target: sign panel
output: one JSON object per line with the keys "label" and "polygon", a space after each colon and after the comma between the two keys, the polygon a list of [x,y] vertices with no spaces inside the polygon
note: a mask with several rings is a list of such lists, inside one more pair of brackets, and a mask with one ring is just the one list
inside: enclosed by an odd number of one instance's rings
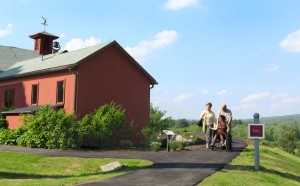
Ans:
{"label": "sign panel", "polygon": [[163,132],[167,135],[174,135],[176,134],[172,131],[168,130],[163,130]]}
{"label": "sign panel", "polygon": [[264,139],[265,137],[265,135],[264,124],[249,124],[248,127],[248,138],[253,138]]}

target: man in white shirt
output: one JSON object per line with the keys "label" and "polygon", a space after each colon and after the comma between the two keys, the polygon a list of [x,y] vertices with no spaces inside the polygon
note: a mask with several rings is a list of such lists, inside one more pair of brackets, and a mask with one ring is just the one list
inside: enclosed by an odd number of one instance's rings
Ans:
{"label": "man in white shirt", "polygon": [[228,109],[226,104],[225,104],[221,106],[221,110],[219,111],[218,116],[223,115],[226,117],[226,121],[228,125],[227,132],[230,133],[231,133],[231,129],[232,125],[231,127],[232,118],[232,114],[231,110]]}
{"label": "man in white shirt", "polygon": [[221,109],[218,114],[218,116],[223,115],[226,117],[227,129],[228,139],[227,141],[229,142],[228,146],[229,144],[229,150],[231,150],[231,146],[232,138],[231,134],[232,122],[232,114],[231,110],[228,109],[226,104],[223,104],[221,107]]}

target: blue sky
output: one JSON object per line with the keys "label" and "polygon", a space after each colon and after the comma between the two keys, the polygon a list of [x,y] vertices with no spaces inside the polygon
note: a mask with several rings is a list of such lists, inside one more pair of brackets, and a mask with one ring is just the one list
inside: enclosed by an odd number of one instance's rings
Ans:
{"label": "blue sky", "polygon": [[213,102],[213,112],[218,112],[220,105],[226,103],[236,119],[252,118],[254,112],[258,112],[262,117],[295,114],[300,114],[300,1],[296,0],[225,0],[153,0],[149,1],[135,0],[112,0],[106,1],[90,0],[64,1],[54,0],[50,1],[42,0],[0,0],[0,45],[11,46],[29,49],[33,49],[33,42],[28,36],[38,32],[43,31],[42,16],[48,19],[47,32],[60,36],[59,41],[63,49],[73,50],[109,41],[115,40],[122,46],[160,83],[151,90],[151,102],[162,110],[167,111],[166,115],[177,119],[181,118],[192,119],[198,118],[201,111],[205,109],[206,102]]}

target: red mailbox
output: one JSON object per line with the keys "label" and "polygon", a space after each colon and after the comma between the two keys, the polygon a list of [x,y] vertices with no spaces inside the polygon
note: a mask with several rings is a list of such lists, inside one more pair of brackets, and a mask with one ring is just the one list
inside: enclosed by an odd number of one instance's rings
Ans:
{"label": "red mailbox", "polygon": [[248,127],[248,138],[253,138],[264,139],[265,137],[264,124],[249,124]]}

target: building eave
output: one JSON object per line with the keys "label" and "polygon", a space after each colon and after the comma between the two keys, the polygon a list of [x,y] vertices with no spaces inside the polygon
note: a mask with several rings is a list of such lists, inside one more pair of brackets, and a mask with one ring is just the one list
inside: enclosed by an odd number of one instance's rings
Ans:
{"label": "building eave", "polygon": [[44,74],[63,71],[65,70],[69,70],[68,71],[77,67],[77,64],[71,64],[73,65],[68,65],[62,66],[46,69],[44,69],[36,71],[25,73],[9,76],[8,76],[1,78],[0,77],[0,82],[10,80],[17,78],[27,77],[30,76]]}

